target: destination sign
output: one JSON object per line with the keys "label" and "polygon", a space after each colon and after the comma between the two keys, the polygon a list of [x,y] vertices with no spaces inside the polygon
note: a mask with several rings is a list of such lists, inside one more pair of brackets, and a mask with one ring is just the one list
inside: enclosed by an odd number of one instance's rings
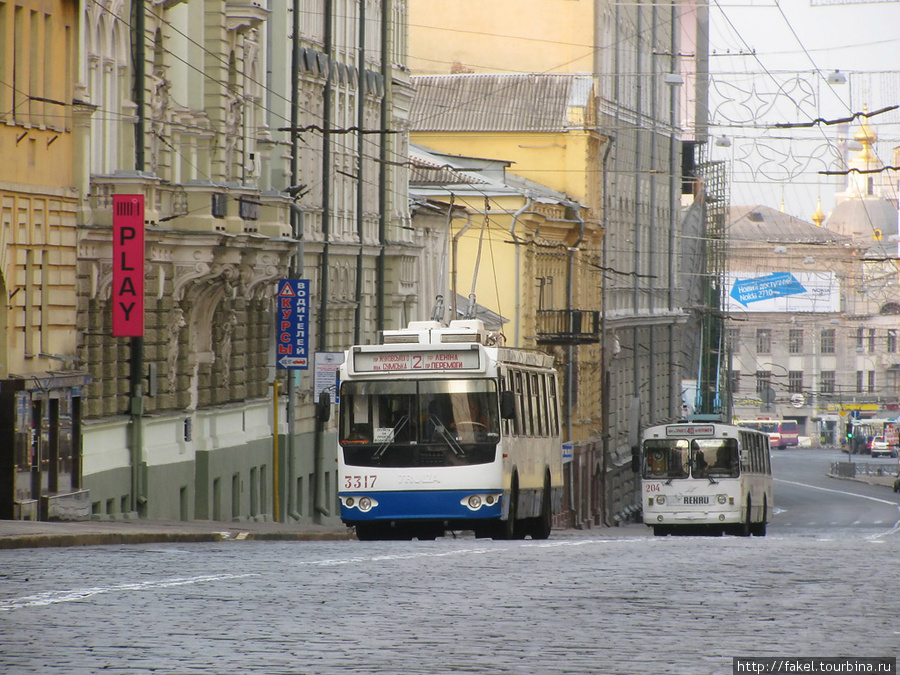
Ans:
{"label": "destination sign", "polygon": [[479,351],[471,349],[434,352],[418,352],[414,351],[404,352],[357,352],[353,353],[354,363],[355,372],[414,371],[432,371],[477,370],[480,366]]}
{"label": "destination sign", "polygon": [[713,436],[715,433],[715,427],[711,425],[676,424],[678,425],[666,425],[666,435],[670,437],[673,436]]}

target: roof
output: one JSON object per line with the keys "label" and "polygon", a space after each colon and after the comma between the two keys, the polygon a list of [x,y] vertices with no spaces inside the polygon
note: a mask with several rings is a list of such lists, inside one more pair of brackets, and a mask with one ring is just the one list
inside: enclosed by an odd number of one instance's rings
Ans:
{"label": "roof", "polygon": [[763,205],[729,207],[727,230],[727,239],[734,241],[746,241],[774,243],[832,244],[846,242],[848,238],[843,235]]}
{"label": "roof", "polygon": [[829,229],[850,236],[860,236],[873,237],[875,230],[879,230],[884,238],[898,234],[898,209],[889,201],[879,197],[866,197],[859,199],[848,199],[839,203],[827,219],[826,223]]}
{"label": "roof", "polygon": [[[494,330],[498,330],[502,329],[503,324],[508,323],[509,319],[483,306],[476,301],[475,310],[475,319],[481,320],[487,328]],[[469,307],[469,297],[456,293],[457,307],[456,318],[460,319],[464,318]]]}
{"label": "roof", "polygon": [[458,195],[499,196],[527,196],[539,202],[567,204],[572,203],[565,194],[519,176],[505,172],[509,163],[501,160],[460,156],[439,152],[410,143],[409,154],[411,167],[410,178],[410,194],[418,199],[445,195],[450,192]]}
{"label": "roof", "polygon": [[583,121],[573,125],[569,115],[571,108],[587,109],[594,82],[590,76],[565,74],[453,74],[449,75],[416,76],[411,79],[416,89],[410,116],[411,130],[416,131],[502,131],[555,132],[582,127]]}

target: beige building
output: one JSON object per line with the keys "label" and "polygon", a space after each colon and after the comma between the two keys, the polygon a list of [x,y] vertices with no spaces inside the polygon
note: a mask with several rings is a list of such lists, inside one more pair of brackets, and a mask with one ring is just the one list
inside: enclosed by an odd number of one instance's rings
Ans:
{"label": "beige building", "polygon": [[[397,323],[416,300],[406,184],[406,122],[411,94],[405,63],[405,2],[285,3],[175,2],[143,6],[137,21],[132,3],[20,6],[35,24],[26,30],[2,13],[4,81],[30,84],[0,92],[2,110],[13,111],[0,132],[6,174],[0,174],[3,205],[2,289],[14,302],[0,311],[4,338],[0,358],[6,420],[16,415],[16,464],[4,456],[0,489],[17,496],[15,517],[40,517],[37,497],[48,491],[82,488],[79,517],[240,520],[271,518],[338,522],[333,433],[329,423],[315,424],[313,373],[275,370],[275,281],[292,275],[310,280],[309,352],[339,351]],[[113,196],[138,194],[144,198],[144,335],[115,337],[111,324]],[[54,461],[56,451],[74,477],[69,487],[50,470],[46,489],[41,487],[43,467]],[[83,437],[83,456],[66,448]],[[273,402],[273,383],[278,378],[281,396]],[[20,392],[4,384],[15,374]],[[20,57],[37,53],[38,64]]]}
{"label": "beige building", "polygon": [[82,402],[88,377],[76,352],[76,230],[79,201],[74,169],[77,121],[74,109],[78,22],[74,4],[63,2],[24,2],[0,3],[0,157],[0,295],[4,299],[0,306],[0,518],[46,518],[89,513],[89,504],[80,484]]}
{"label": "beige building", "polygon": [[820,207],[812,217],[816,224],[808,223],[763,206],[732,208],[729,216],[726,314],[734,416],[740,418],[795,419],[802,434],[826,444],[838,444],[851,418],[896,418],[900,413],[900,286],[897,265],[898,247],[895,179],[874,153],[875,131],[864,121],[854,135],[861,148],[848,161],[847,188],[837,195],[837,206],[827,218]]}

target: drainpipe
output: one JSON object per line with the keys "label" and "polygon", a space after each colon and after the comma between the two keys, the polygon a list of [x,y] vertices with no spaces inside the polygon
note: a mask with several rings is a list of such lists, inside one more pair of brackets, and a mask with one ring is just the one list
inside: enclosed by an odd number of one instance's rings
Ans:
{"label": "drainpipe", "polygon": [[380,334],[385,328],[386,319],[385,302],[386,274],[386,239],[388,203],[387,194],[387,174],[389,161],[387,124],[390,110],[388,93],[392,76],[389,33],[392,8],[392,0],[382,0],[381,25],[381,70],[383,82],[383,89],[380,110],[380,118],[379,179],[378,183],[379,197],[379,254],[377,265],[376,329]]}
{"label": "drainpipe", "polygon": [[607,283],[605,275],[608,264],[608,183],[607,179],[608,171],[608,160],[614,139],[608,137],[602,163],[602,183],[604,187],[602,211],[603,232],[602,259],[603,272],[601,276],[601,324],[600,328],[601,342],[601,427],[602,456],[601,460],[603,476],[603,500],[601,510],[604,526],[611,526],[608,515],[606,492],[606,477],[608,469],[609,441],[610,387],[610,379],[608,369],[608,348],[606,298]]}
{"label": "drainpipe", "polygon": [[[519,217],[526,211],[531,209],[534,200],[529,195],[525,204],[513,214],[511,226],[509,230],[510,234],[513,239],[515,247],[515,308],[520,307],[520,252],[519,239],[515,233]],[[520,347],[520,322],[517,311],[513,346]]]}
{"label": "drainpipe", "polygon": [[[329,66],[324,88],[323,120],[322,199],[322,222],[323,248],[320,275],[320,300],[318,330],[318,350],[324,352],[327,347],[328,284],[328,275],[330,271],[329,255],[330,223],[332,213],[331,204],[331,141],[330,136],[332,107],[331,103],[333,75],[332,69],[333,45],[333,0],[324,0],[324,47]],[[314,471],[314,522],[321,522],[321,518],[330,516],[330,512],[324,501],[324,463],[323,450],[324,422],[317,413],[315,421],[313,467]]]}
{"label": "drainpipe", "polygon": [[[585,222],[580,215],[581,206],[573,203],[566,203],[566,206],[574,209],[575,217],[580,227],[578,238],[572,247],[568,248],[569,253],[567,287],[567,307],[570,333],[572,328],[574,293],[574,256],[584,239]],[[567,419],[567,440],[572,443],[572,420],[574,389],[574,345],[569,344],[567,348],[567,406],[568,410]]]}

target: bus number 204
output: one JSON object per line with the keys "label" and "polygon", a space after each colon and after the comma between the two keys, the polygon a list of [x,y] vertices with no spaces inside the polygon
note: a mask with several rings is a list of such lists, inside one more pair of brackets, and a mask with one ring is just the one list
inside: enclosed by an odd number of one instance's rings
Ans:
{"label": "bus number 204", "polygon": [[645,491],[648,493],[657,492],[661,491],[661,486],[657,483],[646,483],[645,486]]}
{"label": "bus number 204", "polygon": [[344,489],[363,489],[374,488],[377,476],[375,475],[346,475],[344,479]]}

